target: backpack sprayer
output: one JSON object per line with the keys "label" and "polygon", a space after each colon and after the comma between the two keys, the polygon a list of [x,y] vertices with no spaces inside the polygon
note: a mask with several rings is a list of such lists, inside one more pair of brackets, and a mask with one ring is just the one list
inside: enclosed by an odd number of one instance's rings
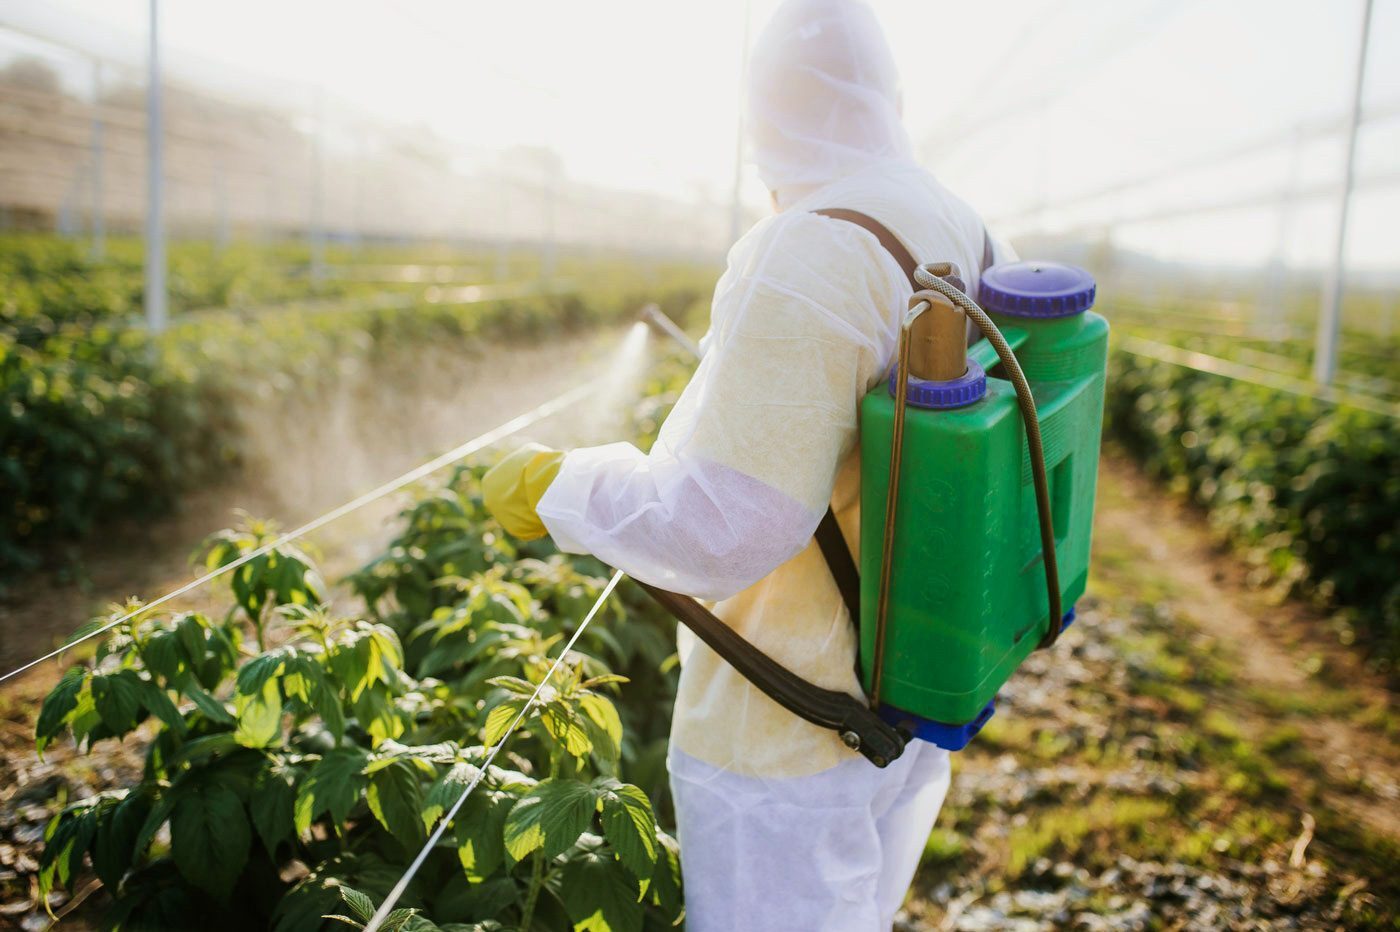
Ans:
{"label": "backpack sprayer", "polygon": [[[984,269],[977,305],[967,295],[953,263],[916,265],[905,249],[877,221],[851,211],[820,212],[865,226],[895,256],[916,288],[899,334],[897,363],[861,403],[861,525],[858,573],[830,509],[815,535],[859,630],[859,673],[869,701],[815,686],[773,661],[691,598],[640,584],[759,689],[801,718],[838,732],[845,743],[883,768],[915,737],[954,751],[964,747],[992,716],[997,692],[1031,651],[1052,645],[1074,618],[1074,602],[1085,592],[1102,420],[1108,324],[1093,312],[1095,281],[1085,270],[1054,262],[1011,262]],[[674,339],[681,331],[653,306],[642,317]],[[987,338],[967,348],[967,320]]]}

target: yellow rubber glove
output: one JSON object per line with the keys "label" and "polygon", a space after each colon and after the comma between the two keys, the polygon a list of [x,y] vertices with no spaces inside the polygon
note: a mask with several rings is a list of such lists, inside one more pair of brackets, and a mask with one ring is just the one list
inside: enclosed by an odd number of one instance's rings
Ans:
{"label": "yellow rubber glove", "polygon": [[558,473],[565,453],[532,443],[524,445],[505,457],[485,474],[482,480],[483,499],[486,507],[508,533],[522,540],[529,541],[543,537],[548,533],[537,512],[538,503]]}

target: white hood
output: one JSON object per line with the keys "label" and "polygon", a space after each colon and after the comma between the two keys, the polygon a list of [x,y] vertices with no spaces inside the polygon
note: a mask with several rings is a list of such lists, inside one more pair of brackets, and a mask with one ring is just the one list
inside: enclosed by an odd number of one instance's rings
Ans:
{"label": "white hood", "polygon": [[789,0],[779,8],[758,39],[750,56],[746,122],[752,159],[765,186],[784,195],[834,182],[879,161],[911,159],[911,144],[902,122],[900,80],[893,56],[872,8],[859,0]]}

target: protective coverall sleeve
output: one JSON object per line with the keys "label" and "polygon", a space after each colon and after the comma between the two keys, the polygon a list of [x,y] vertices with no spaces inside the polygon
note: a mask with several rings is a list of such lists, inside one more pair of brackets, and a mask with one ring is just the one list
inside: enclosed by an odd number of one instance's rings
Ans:
{"label": "protective coverall sleeve", "polygon": [[838,467],[856,441],[859,398],[880,375],[893,346],[894,323],[903,309],[902,273],[871,235],[847,223],[807,214],[777,215],[759,224],[731,252],[729,268],[717,287],[704,359],[647,455],[624,443],[571,451],[539,506],[539,514],[558,545],[565,551],[590,553],[648,583],[705,599],[722,600],[748,587],[800,552],[808,543],[828,504]]}

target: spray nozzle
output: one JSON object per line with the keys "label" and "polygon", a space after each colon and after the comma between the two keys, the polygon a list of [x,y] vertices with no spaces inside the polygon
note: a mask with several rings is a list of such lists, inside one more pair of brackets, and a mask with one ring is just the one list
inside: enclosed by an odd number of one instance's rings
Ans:
{"label": "spray nozzle", "polygon": [[671,339],[698,360],[701,355],[699,347],[676,323],[663,312],[657,304],[653,303],[644,306],[639,313],[639,319],[645,323],[658,333]]}

